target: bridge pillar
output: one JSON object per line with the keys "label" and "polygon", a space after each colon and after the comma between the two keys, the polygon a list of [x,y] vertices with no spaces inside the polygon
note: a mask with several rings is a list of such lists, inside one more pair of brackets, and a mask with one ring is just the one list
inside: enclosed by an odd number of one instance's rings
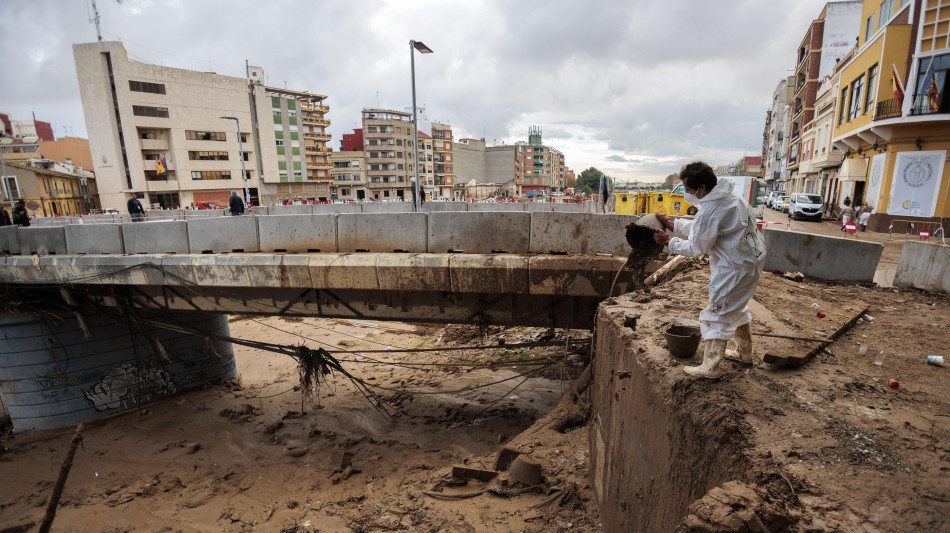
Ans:
{"label": "bridge pillar", "polygon": [[[0,314],[0,393],[15,430],[47,430],[65,427],[120,412],[181,391],[197,387],[214,379],[235,377],[237,372],[231,343],[200,335],[174,331],[127,319],[125,315],[100,313],[83,315],[81,323],[72,313],[59,320],[41,320],[32,315],[15,313]],[[204,332],[228,336],[230,332],[227,314],[200,312],[163,312],[158,316],[139,309],[142,319],[153,318],[167,324],[183,324]]]}

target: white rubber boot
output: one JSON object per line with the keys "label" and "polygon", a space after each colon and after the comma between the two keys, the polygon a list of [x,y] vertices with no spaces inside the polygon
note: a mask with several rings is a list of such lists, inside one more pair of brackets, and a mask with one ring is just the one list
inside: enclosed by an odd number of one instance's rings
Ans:
{"label": "white rubber boot", "polygon": [[734,335],[738,350],[727,349],[725,352],[725,358],[736,362],[745,367],[750,367],[754,365],[751,327],[751,323],[747,323],[737,328]]}
{"label": "white rubber boot", "polygon": [[717,369],[724,356],[727,343],[727,340],[713,339],[706,339],[703,361],[702,365],[696,366],[685,367],[684,371],[688,374],[695,376],[700,376],[713,379],[721,376]]}

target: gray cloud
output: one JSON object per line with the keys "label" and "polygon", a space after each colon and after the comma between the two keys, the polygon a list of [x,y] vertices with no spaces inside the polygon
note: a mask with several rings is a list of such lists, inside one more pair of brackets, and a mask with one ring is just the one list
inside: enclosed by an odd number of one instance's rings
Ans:
{"label": "gray cloud", "polygon": [[[122,40],[134,60],[243,77],[245,61],[264,67],[268,83],[328,95],[333,143],[359,124],[362,107],[410,107],[409,39],[424,40],[436,53],[416,56],[417,96],[430,119],[452,124],[457,136],[509,142],[526,139],[528,125],[541,125],[547,142],[564,151],[568,165],[578,171],[593,165],[629,179],[660,179],[691,159],[701,158],[716,164],[759,153],[765,112],[776,84],[793,66],[795,50],[811,20],[817,16],[825,2],[817,0],[745,0],[731,3],[678,0],[606,0],[593,4],[563,0],[538,3],[508,0],[443,2],[432,0],[409,3],[383,0],[274,3],[268,10],[253,0],[126,0],[122,3],[99,0],[105,40]],[[0,44],[6,52],[7,77],[0,87],[0,109],[21,120],[35,111],[38,119],[52,122],[58,136],[69,126],[76,135],[86,134],[70,44],[96,40],[85,2],[34,0],[8,3],[0,16]]]}

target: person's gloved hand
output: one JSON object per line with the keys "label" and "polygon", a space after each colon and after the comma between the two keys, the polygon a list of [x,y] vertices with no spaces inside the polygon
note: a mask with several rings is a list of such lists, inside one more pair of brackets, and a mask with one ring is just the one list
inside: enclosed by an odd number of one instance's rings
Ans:
{"label": "person's gloved hand", "polygon": [[671,241],[670,237],[664,232],[657,231],[654,235],[655,242],[659,245],[665,245]]}
{"label": "person's gloved hand", "polygon": [[656,218],[668,229],[672,231],[674,228],[674,222],[671,218],[666,215],[662,214],[656,214]]}

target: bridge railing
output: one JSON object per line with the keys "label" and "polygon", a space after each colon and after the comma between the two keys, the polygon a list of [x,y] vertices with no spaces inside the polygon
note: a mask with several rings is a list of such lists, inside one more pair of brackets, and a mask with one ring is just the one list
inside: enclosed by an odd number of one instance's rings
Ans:
{"label": "bridge railing", "polygon": [[[625,238],[625,227],[637,217],[626,215],[578,213],[551,211],[445,211],[373,213],[318,213],[302,209],[299,214],[267,214],[231,217],[223,216],[131,222],[123,216],[115,223],[96,220],[88,222],[0,228],[0,252],[15,255],[136,254],[260,252],[404,252],[415,253],[604,254],[625,257],[630,250]],[[326,206],[281,206],[303,208]],[[281,209],[274,212],[284,213],[292,210]]]}

